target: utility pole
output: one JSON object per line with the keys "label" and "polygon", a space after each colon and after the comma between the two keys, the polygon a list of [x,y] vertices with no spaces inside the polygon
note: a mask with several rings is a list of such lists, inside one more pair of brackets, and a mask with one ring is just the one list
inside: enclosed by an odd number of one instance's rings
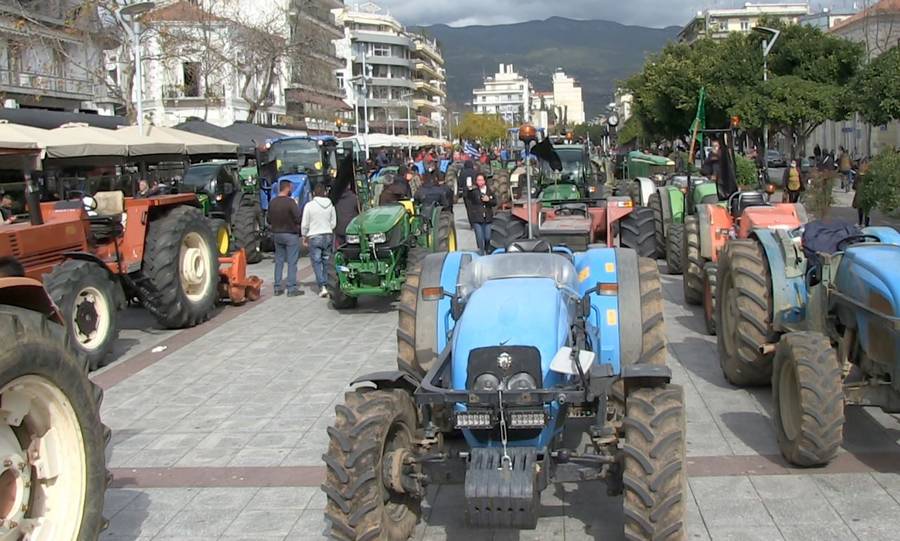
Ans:
{"label": "utility pole", "polygon": [[138,19],[139,16],[155,8],[155,3],[150,1],[145,2],[139,2],[121,7],[117,12],[120,18],[128,17],[130,25],[124,27],[130,29],[135,66],[136,108],[137,124],[140,132],[143,136],[143,76],[140,45],[140,25]]}
{"label": "utility pole", "polygon": [[[754,27],[753,30],[761,33],[769,37],[763,39],[762,44],[762,48],[764,64],[763,69],[763,80],[765,84],[768,80],[767,58],[773,47],[780,35],[780,30],[764,27]],[[767,152],[768,154],[768,122],[766,117],[763,128],[763,163],[765,179],[768,183],[769,174]]]}

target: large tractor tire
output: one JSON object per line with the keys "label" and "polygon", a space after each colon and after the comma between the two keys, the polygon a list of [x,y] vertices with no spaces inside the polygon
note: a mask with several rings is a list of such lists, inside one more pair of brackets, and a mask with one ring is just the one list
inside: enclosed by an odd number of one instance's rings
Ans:
{"label": "large tractor tire", "polygon": [[331,306],[338,310],[344,310],[356,308],[359,298],[345,294],[341,288],[336,266],[331,259],[326,266],[326,288],[329,294]]}
{"label": "large tractor tire", "polygon": [[259,202],[250,197],[245,197],[232,216],[232,231],[235,248],[243,248],[246,253],[248,263],[253,264],[260,262],[263,258],[262,241],[261,236],[263,228],[262,214],[259,206]]}
{"label": "large tractor tire", "polygon": [[0,354],[0,397],[7,422],[0,424],[4,449],[0,477],[4,482],[0,502],[5,514],[4,535],[10,539],[30,539],[34,541],[56,541],[63,540],[96,541],[107,524],[102,514],[104,498],[109,479],[105,454],[111,431],[99,420],[103,391],[88,378],[87,360],[76,352],[64,327],[51,321],[44,314],[13,306],[0,305],[0,338],[4,345]]}
{"label": "large tractor tire", "polygon": [[82,260],[68,260],[53,268],[43,279],[44,288],[63,315],[71,345],[87,359],[90,370],[95,370],[106,363],[119,333],[117,318],[119,308],[124,305],[124,296],[119,285],[105,268],[96,263]]}
{"label": "large tractor tire", "polygon": [[716,313],[717,291],[717,264],[708,261],[703,268],[704,278],[704,296],[703,300],[704,318],[705,326],[707,334],[714,336],[716,335]]}
{"label": "large tractor tire", "polygon": [[682,253],[684,250],[684,229],[682,224],[674,224],[670,224],[668,233],[666,237],[666,251],[665,255],[667,266],[667,273],[671,275],[679,275],[683,273],[682,262]]}
{"label": "large tractor tire", "polygon": [[683,230],[683,248],[681,256],[681,263],[683,274],[683,288],[685,303],[693,305],[701,305],[703,298],[703,283],[704,279],[703,270],[704,262],[700,252],[700,237],[699,222],[696,216],[687,216],[685,220]]}
{"label": "large tractor tire", "polygon": [[771,322],[772,298],[770,270],[762,248],[756,241],[749,239],[736,239],[728,242],[721,254],[718,267],[717,316],[716,326],[718,333],[718,350],[721,367],[727,380],[737,386],[764,385],[770,383],[772,372],[772,354],[765,354],[760,351],[760,346],[773,341],[776,337]]}
{"label": "large tractor tire", "polygon": [[148,226],[141,275],[150,285],[153,293],[145,302],[150,310],[166,328],[181,328],[194,326],[207,320],[215,306],[218,284],[218,259],[215,249],[215,238],[200,210],[193,207],[181,206],[158,218],[152,220]]}
{"label": "large tractor tire", "polygon": [[508,171],[501,170],[496,172],[494,177],[492,186],[493,190],[497,196],[497,200],[499,208],[508,208],[511,203],[510,179]]}
{"label": "large tractor tire", "polygon": [[[407,465],[415,455],[418,423],[415,404],[408,392],[399,389],[387,390],[360,389],[345,394],[345,404],[336,406],[336,417],[334,426],[328,428],[329,448],[323,459],[326,465],[326,478],[322,488],[327,497],[325,512],[330,538],[348,541],[367,540],[406,541],[411,535],[421,515],[422,485],[412,490],[409,484],[413,473],[420,473],[421,466]],[[401,469],[407,470],[404,475],[390,473]]]}
{"label": "large tractor tire", "polygon": [[455,226],[453,214],[450,212],[440,212],[438,218],[437,224],[433,229],[433,240],[432,238],[433,251],[440,252],[445,252],[456,251],[457,247],[457,243]]}
{"label": "large tractor tire", "polygon": [[837,353],[826,336],[812,332],[797,332],[783,335],[776,348],[772,381],[774,402],[773,418],[775,423],[779,447],[784,457],[792,464],[803,467],[821,466],[829,463],[836,455],[843,440],[844,410],[842,378],[842,372]]}
{"label": "large tractor tire", "polygon": [[499,212],[494,215],[491,227],[491,250],[504,249],[510,244],[515,241],[527,238],[527,223],[514,216],[509,212]]}
{"label": "large tractor tire", "polygon": [[451,163],[448,167],[444,180],[445,185],[451,188],[455,195],[457,192],[458,175],[461,169],[461,164],[457,163]]}
{"label": "large tractor tire", "polygon": [[629,393],[626,404],[625,428],[623,485],[624,529],[626,539],[680,540],[687,536],[684,519],[687,497],[685,463],[685,422],[683,389],[675,384],[661,387],[639,388]]}
{"label": "large tractor tire", "polygon": [[653,211],[648,208],[635,208],[632,212],[620,221],[620,245],[636,250],[640,257],[645,257],[656,259],[657,255],[657,248],[655,236]]}
{"label": "large tractor tire", "polygon": [[426,301],[421,297],[420,290],[429,287],[439,287],[441,273],[446,256],[445,252],[426,254],[418,248],[411,250],[407,267],[406,279],[399,299],[397,339],[398,349],[398,369],[418,377],[423,377],[437,359],[437,313],[438,301]]}
{"label": "large tractor tire", "polygon": [[656,246],[656,253],[658,259],[666,256],[666,242],[664,226],[664,218],[661,197],[658,190],[649,196],[648,203],[648,207],[653,211],[654,231],[654,235]]}

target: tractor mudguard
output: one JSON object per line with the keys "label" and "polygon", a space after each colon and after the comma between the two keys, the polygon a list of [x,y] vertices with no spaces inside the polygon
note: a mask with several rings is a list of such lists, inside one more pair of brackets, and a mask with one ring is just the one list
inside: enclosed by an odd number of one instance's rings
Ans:
{"label": "tractor mudguard", "polygon": [[685,198],[681,190],[673,186],[658,189],[660,196],[663,215],[664,230],[668,231],[670,224],[681,224],[684,222],[685,206]]}
{"label": "tractor mudguard", "polygon": [[733,224],[733,220],[725,207],[721,205],[699,205],[698,212],[700,229],[701,255],[706,260],[717,262],[721,251],[729,238]]}
{"label": "tractor mudguard", "polygon": [[640,363],[638,364],[627,364],[622,367],[622,372],[618,379],[627,380],[639,380],[642,387],[651,386],[662,386],[671,382],[672,376],[672,370],[667,366],[648,363]]}
{"label": "tractor mudguard", "polygon": [[615,252],[617,266],[618,294],[619,346],[619,354],[623,367],[636,362],[641,358],[643,345],[642,336],[643,332],[642,325],[641,300],[637,254],[634,250],[617,248]]}
{"label": "tractor mudguard", "polygon": [[349,384],[352,386],[363,383],[371,383],[375,385],[377,389],[395,389],[408,390],[411,394],[419,387],[420,381],[412,375],[403,371],[396,370],[394,371],[383,371],[366,374],[355,379]]}
{"label": "tractor mudguard", "polygon": [[[612,365],[614,374],[619,373],[623,358],[620,344],[621,336],[620,325],[623,320],[620,313],[623,302],[619,302],[623,293],[620,288],[615,295],[602,295],[595,292],[590,294],[592,311],[588,319],[588,334],[599,339],[599,348],[594,350],[597,355],[597,363]],[[621,276],[631,273],[637,275],[636,255],[629,269],[628,253],[633,251],[629,249],[621,249],[599,248],[576,254],[575,262],[578,279],[578,294],[583,297],[599,284],[619,284]],[[640,342],[638,342],[636,355],[640,354]],[[636,334],[640,341],[641,331]],[[640,305],[638,292],[638,311]],[[618,259],[621,252],[623,259]]]}
{"label": "tractor mudguard", "polygon": [[773,329],[778,332],[787,332],[797,326],[806,316],[806,308],[808,297],[808,290],[805,282],[806,260],[799,242],[795,242],[786,231],[762,229],[753,231],[753,236],[763,248],[769,265],[772,284],[772,304],[773,310],[772,319]]}
{"label": "tractor mudguard", "polygon": [[711,260],[712,254],[710,218],[710,205],[696,204],[696,210],[699,228],[700,256],[707,260]]}
{"label": "tractor mudguard", "polygon": [[455,325],[455,320],[451,317],[452,309],[452,296],[456,295],[460,272],[464,266],[477,259],[479,255],[473,252],[450,252],[445,255],[443,264],[440,269],[440,276],[426,276],[424,270],[420,282],[424,284],[433,283],[439,283],[445,292],[449,293],[451,297],[443,297],[438,303],[435,326],[437,334],[436,351],[440,354],[447,346],[449,337]]}
{"label": "tractor mudguard", "polygon": [[862,230],[862,233],[868,235],[872,235],[880,239],[881,243],[900,245],[900,233],[892,227],[876,226],[867,227]]}
{"label": "tractor mudguard", "polygon": [[648,205],[650,195],[656,191],[656,185],[653,180],[643,177],[639,177],[635,179],[635,183],[637,186],[637,191],[639,194],[639,201],[634,203],[640,206],[645,207]]}
{"label": "tractor mudguard", "polygon": [[20,277],[2,277],[0,281],[0,303],[30,310],[44,314],[53,321],[62,325],[64,321],[61,314],[40,282],[32,278]]}

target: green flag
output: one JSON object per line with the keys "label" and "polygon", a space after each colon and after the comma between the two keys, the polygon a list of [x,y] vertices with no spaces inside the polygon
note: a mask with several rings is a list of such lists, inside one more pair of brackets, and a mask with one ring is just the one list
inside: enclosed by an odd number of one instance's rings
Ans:
{"label": "green flag", "polygon": [[696,115],[691,127],[691,133],[697,132],[697,140],[702,146],[703,140],[703,135],[701,131],[706,128],[705,117],[705,86],[700,89]]}

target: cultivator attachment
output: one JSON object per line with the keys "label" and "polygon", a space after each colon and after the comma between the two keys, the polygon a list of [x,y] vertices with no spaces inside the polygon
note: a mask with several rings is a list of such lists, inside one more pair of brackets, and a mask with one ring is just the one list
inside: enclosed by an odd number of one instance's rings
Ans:
{"label": "cultivator attachment", "polygon": [[219,257],[219,278],[219,299],[228,300],[237,306],[247,301],[256,301],[260,296],[261,287],[263,283],[262,279],[254,275],[247,276],[247,259],[245,250],[241,248],[228,257]]}

